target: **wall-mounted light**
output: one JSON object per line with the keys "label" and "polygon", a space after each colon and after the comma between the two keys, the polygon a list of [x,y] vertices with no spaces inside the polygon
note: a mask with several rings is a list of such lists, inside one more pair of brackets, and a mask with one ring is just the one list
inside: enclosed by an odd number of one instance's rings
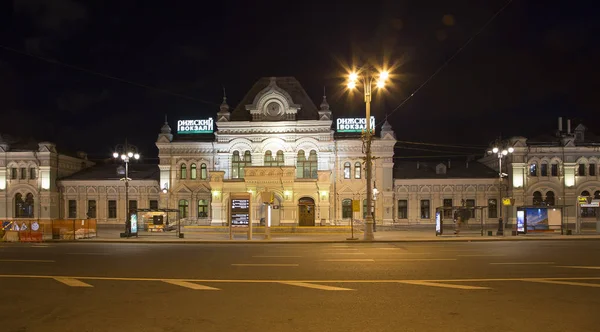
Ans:
{"label": "wall-mounted light", "polygon": [[220,191],[216,190],[214,190],[213,189],[212,194],[214,197],[218,197],[220,195]]}

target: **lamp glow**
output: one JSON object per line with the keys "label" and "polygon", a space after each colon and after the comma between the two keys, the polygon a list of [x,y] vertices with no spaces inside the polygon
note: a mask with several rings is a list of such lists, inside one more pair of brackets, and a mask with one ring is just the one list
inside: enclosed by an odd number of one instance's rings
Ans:
{"label": "lamp glow", "polygon": [[351,90],[354,89],[356,87],[356,83],[354,81],[350,81],[347,86],[349,87],[347,88]]}
{"label": "lamp glow", "polygon": [[514,148],[513,147],[509,147],[508,150],[509,153],[513,153],[514,152]]}
{"label": "lamp glow", "polygon": [[380,79],[383,80],[387,80],[389,77],[389,72],[387,71],[382,71],[380,74]]}
{"label": "lamp glow", "polygon": [[127,155],[129,158],[133,157],[134,156],[133,152],[128,152]]}
{"label": "lamp glow", "polygon": [[136,153],[135,155],[134,153],[134,158],[137,159],[141,158],[140,157],[140,155]]}
{"label": "lamp glow", "polygon": [[353,72],[351,74],[350,72],[349,78],[350,82],[353,82],[357,80],[358,78],[358,77],[357,73]]}
{"label": "lamp glow", "polygon": [[121,157],[122,160],[124,160],[128,157],[124,154],[122,154]]}
{"label": "lamp glow", "polygon": [[114,151],[113,156],[114,158],[118,158],[119,157],[119,153],[115,152]]}
{"label": "lamp glow", "polygon": [[381,89],[382,88],[385,86],[385,82],[381,80],[380,79],[377,83],[377,87]]}
{"label": "lamp glow", "polygon": [[496,147],[495,146],[492,150],[493,153],[498,153],[499,149]]}
{"label": "lamp glow", "polygon": [[509,154],[508,153],[508,151],[506,150],[502,150],[502,154],[505,155]]}

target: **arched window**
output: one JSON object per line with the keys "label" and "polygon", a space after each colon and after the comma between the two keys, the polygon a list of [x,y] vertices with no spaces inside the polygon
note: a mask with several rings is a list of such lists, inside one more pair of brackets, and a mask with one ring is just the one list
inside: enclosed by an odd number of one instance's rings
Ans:
{"label": "arched window", "polygon": [[29,192],[23,200],[22,194],[18,193],[15,196],[15,210],[14,212],[15,218],[34,218],[34,199],[32,194]]}
{"label": "arched window", "polygon": [[317,154],[315,150],[311,150],[307,161],[306,156],[304,150],[299,150],[298,152],[296,170],[297,174],[297,178],[312,178],[317,179],[317,165],[318,161]]}
{"label": "arched window", "polygon": [[554,206],[555,204],[555,195],[553,191],[548,191],[546,194],[546,199],[545,201],[546,205],[550,206]]}
{"label": "arched window", "polygon": [[179,206],[180,218],[187,218],[188,216],[188,201],[183,199],[179,200]]}
{"label": "arched window", "polygon": [[274,166],[272,165],[273,161],[272,157],[272,153],[271,151],[267,151],[265,152],[264,161],[264,166]]}
{"label": "arched window", "polygon": [[195,180],[197,177],[197,170],[196,165],[194,162],[190,167],[190,179]]}
{"label": "arched window", "polygon": [[542,205],[543,200],[541,192],[537,191],[536,190],[533,194],[533,204],[531,204],[535,206]]}
{"label": "arched window", "polygon": [[361,164],[360,162],[356,162],[354,166],[354,169],[355,179],[360,179],[361,177]]}
{"label": "arched window", "polygon": [[304,178],[304,165],[306,162],[306,158],[304,150],[299,150],[297,155],[296,170],[296,177],[299,178]]}
{"label": "arched window", "polygon": [[315,179],[318,177],[317,169],[318,165],[318,159],[317,154],[315,150],[311,150],[308,158],[310,170],[309,172],[310,176],[308,177]]}
{"label": "arched window", "polygon": [[284,160],[284,154],[282,150],[278,150],[276,156],[276,165],[279,166],[283,166],[285,165]]}
{"label": "arched window", "polygon": [[342,218],[346,219],[347,218],[352,218],[352,200],[350,199],[344,199],[342,202]]}
{"label": "arched window", "polygon": [[590,195],[589,191],[585,190],[581,192],[581,196],[590,196]]}
{"label": "arched window", "polygon": [[529,175],[532,176],[537,176],[537,163],[534,162],[529,165]]}
{"label": "arched window", "polygon": [[209,211],[208,207],[208,200],[204,199],[200,199],[199,201],[198,199],[198,218],[199,218],[203,219],[208,218]]}
{"label": "arched window", "polygon": [[200,176],[202,180],[208,179],[207,178],[207,167],[205,163],[202,163],[201,166]]}
{"label": "arched window", "polygon": [[578,168],[577,175],[580,176],[585,176],[586,174],[586,164],[582,163],[580,164],[578,164]]}
{"label": "arched window", "polygon": [[180,179],[186,179],[187,177],[187,168],[185,164],[181,164],[180,169]]}
{"label": "arched window", "polygon": [[351,167],[349,162],[346,162],[344,165],[344,179],[350,179],[351,175],[350,176],[351,170],[350,166]]}
{"label": "arched window", "polygon": [[594,195],[594,199],[600,199],[600,189],[599,191],[595,191]]}

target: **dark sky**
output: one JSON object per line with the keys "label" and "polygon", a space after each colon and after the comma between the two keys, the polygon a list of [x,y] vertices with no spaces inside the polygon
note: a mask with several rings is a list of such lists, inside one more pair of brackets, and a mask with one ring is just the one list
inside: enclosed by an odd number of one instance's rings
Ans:
{"label": "dark sky", "polygon": [[[206,2],[140,1],[13,0],[3,3],[0,13],[0,133],[55,141],[63,149],[87,151],[93,159],[109,156],[113,146],[127,138],[141,149],[145,157],[156,157],[155,139],[167,113],[172,127],[177,119],[215,116],[222,97],[222,85],[226,88],[230,105],[234,107],[260,76],[296,76],[318,106],[325,85],[334,116],[350,117],[365,114],[362,98],[348,98],[343,91],[343,64],[351,64],[354,60],[396,63],[394,84],[387,93],[378,96],[372,107],[378,122],[395,109],[388,117],[399,140],[476,146],[485,145],[500,134],[531,136],[555,130],[558,116],[581,119],[593,131],[600,132],[597,111],[600,105],[594,81],[600,71],[599,32],[593,9],[574,2],[514,0],[480,33],[476,33],[508,2],[504,0],[471,1],[463,0],[367,1],[349,5],[339,1],[224,1]],[[400,108],[395,108],[473,36],[474,40]],[[440,147],[428,147],[456,153],[466,150]],[[58,64],[54,61],[95,72],[99,75]],[[398,156],[416,151],[399,149]],[[18,53],[13,50],[43,58],[49,61]],[[165,92],[139,86],[154,87]]]}

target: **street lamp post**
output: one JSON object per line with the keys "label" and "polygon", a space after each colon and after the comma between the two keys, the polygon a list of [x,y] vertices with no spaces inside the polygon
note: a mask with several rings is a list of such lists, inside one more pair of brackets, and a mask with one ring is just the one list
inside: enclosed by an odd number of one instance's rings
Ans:
{"label": "street lamp post", "polygon": [[379,193],[378,189],[377,188],[375,183],[372,190],[373,198],[373,205],[371,209],[372,213],[373,221],[374,221],[373,226],[373,231],[376,232],[376,219],[375,208],[377,197]]}
{"label": "street lamp post", "polygon": [[167,229],[166,229],[168,232],[169,224],[169,202],[170,198],[168,194],[168,188],[166,184],[165,183],[165,187],[162,190],[163,193],[167,195],[167,199],[166,197],[167,203],[166,221],[166,223]]}
{"label": "street lamp post", "polygon": [[[354,90],[358,85],[362,85],[364,94],[364,98],[366,105],[366,129],[363,136],[365,143],[365,169],[366,185],[367,207],[369,210],[372,205],[372,192],[371,187],[372,183],[372,158],[371,151],[372,131],[371,114],[370,107],[372,96],[372,88],[374,84],[376,88],[381,89],[385,87],[386,82],[389,77],[388,71],[382,71],[376,76],[372,75],[372,69],[368,66],[358,72],[353,72],[349,74],[349,80],[347,86],[349,90]],[[373,225],[374,221],[371,213],[366,213],[365,227],[364,232],[364,240],[369,241],[374,240],[374,230]]]}
{"label": "street lamp post", "polygon": [[510,146],[505,142],[498,140],[493,144],[492,150],[487,152],[490,154],[496,154],[499,164],[498,172],[499,178],[499,200],[498,204],[500,204],[499,211],[499,218],[497,236],[504,236],[504,226],[502,212],[503,212],[502,189],[502,182],[503,178],[509,175],[502,172],[502,159],[508,155],[514,153],[514,147]]}
{"label": "street lamp post", "polygon": [[[112,156],[116,159],[121,159],[125,164],[125,177],[119,180],[125,182],[125,204],[126,208],[125,233],[121,236],[130,237],[131,235],[131,223],[129,207],[128,192],[129,182],[131,179],[128,175],[129,170],[128,165],[131,159],[139,160],[140,156],[136,147],[132,145],[129,145],[127,142],[123,145],[120,144],[115,147],[115,151]],[[137,236],[137,229],[136,234]]]}

